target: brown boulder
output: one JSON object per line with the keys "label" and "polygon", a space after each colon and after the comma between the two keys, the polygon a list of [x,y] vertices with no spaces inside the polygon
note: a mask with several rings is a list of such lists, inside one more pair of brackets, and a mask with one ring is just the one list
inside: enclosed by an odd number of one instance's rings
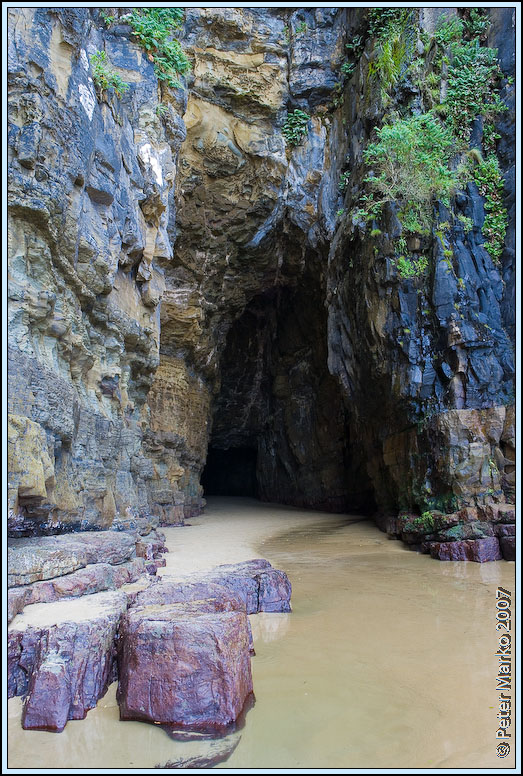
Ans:
{"label": "brown boulder", "polygon": [[222,565],[217,567],[205,575],[205,579],[219,584],[240,597],[245,603],[247,614],[251,614],[259,612],[290,612],[291,583],[285,573],[272,567],[268,561],[263,559],[255,559],[240,563]]}
{"label": "brown boulder", "polygon": [[461,561],[466,560],[477,562],[483,562],[499,560],[502,558],[499,541],[495,536],[481,539],[447,542],[430,542],[430,553],[432,557],[441,560]]}
{"label": "brown boulder", "polygon": [[249,630],[245,613],[240,611],[215,612],[213,602],[203,603],[203,607],[212,610],[202,614],[199,601],[186,604],[169,604],[132,608],[123,619],[119,642],[119,672],[118,699],[121,719],[134,719],[162,723],[193,730],[224,730],[236,720],[252,690],[249,648]]}
{"label": "brown boulder", "polygon": [[[154,579],[152,584],[145,589],[138,592],[133,601],[133,607],[154,605],[177,604],[195,604],[195,609],[204,612],[210,612],[237,611],[246,612],[245,600],[242,596],[217,583],[198,580],[188,581],[172,581],[167,578]],[[249,649],[251,654],[255,654],[250,623],[247,618],[247,623],[249,634]]]}
{"label": "brown boulder", "polygon": [[29,607],[14,620],[9,630],[9,688],[12,694],[26,694],[22,716],[22,726],[27,729],[63,730],[68,719],[82,719],[105,693],[112,678],[115,653],[115,639],[120,618],[127,605],[127,598],[123,592],[109,592],[83,597],[81,604],[75,601],[60,602]]}
{"label": "brown boulder", "polygon": [[516,536],[501,536],[499,540],[500,544],[501,551],[504,559],[508,561],[515,561],[516,549]]}

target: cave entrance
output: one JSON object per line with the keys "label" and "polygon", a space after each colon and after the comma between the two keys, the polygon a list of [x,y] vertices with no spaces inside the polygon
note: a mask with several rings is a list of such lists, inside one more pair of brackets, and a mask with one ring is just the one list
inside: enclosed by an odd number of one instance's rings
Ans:
{"label": "cave entrance", "polygon": [[201,482],[205,495],[254,497],[260,500],[331,512],[345,512],[365,509],[372,499],[361,454],[354,454],[350,447],[349,410],[344,404],[338,384],[328,371],[327,332],[326,310],[317,300],[322,298],[318,272],[306,277],[294,286],[273,288],[253,298],[230,327],[220,361],[220,390],[214,401],[212,428],[207,460]]}
{"label": "cave entrance", "polygon": [[256,447],[241,447],[226,449],[210,447],[201,481],[205,496],[219,495],[224,496],[240,496],[256,498],[258,494],[256,471],[257,455]]}

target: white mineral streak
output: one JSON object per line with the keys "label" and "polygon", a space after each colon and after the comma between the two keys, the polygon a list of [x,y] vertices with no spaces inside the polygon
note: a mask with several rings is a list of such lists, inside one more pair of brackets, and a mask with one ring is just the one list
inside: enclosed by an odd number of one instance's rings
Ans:
{"label": "white mineral streak", "polygon": [[152,169],[159,187],[163,185],[163,179],[161,165],[155,152],[154,152],[150,143],[146,143],[141,146],[138,153],[144,164],[149,165]]}
{"label": "white mineral streak", "polygon": [[80,96],[80,101],[86,112],[91,122],[93,115],[96,102],[96,96],[91,88],[90,89],[83,84],[80,84],[78,88]]}

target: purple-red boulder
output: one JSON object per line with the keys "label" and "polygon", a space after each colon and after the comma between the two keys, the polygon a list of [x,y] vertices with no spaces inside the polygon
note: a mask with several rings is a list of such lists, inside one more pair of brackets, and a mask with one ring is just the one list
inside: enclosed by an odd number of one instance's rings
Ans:
{"label": "purple-red boulder", "polygon": [[123,592],[108,592],[84,597],[80,605],[75,601],[51,603],[27,608],[23,614],[16,617],[9,629],[9,672],[8,681],[10,694],[26,694],[22,716],[22,726],[26,729],[63,730],[68,719],[82,719],[105,693],[113,675],[113,665],[116,652],[115,641],[119,621],[127,606],[127,598]]}
{"label": "purple-red boulder", "polygon": [[267,560],[261,559],[255,559],[241,563],[219,566],[207,573],[204,578],[209,581],[215,582],[240,597],[245,603],[247,613],[251,614],[259,612],[290,612],[291,583],[284,572],[273,568]]}
{"label": "purple-red boulder", "polygon": [[132,608],[123,619],[120,632],[118,663],[119,682],[117,695],[122,720],[134,719],[167,724],[190,730],[224,730],[237,719],[252,688],[249,648],[249,631],[247,617],[244,611],[216,612],[214,601],[167,604]]}
{"label": "purple-red boulder", "polygon": [[502,559],[499,541],[497,537],[488,537],[483,539],[458,541],[452,542],[430,542],[430,552],[432,557],[441,560],[459,561],[468,560],[480,563]]}

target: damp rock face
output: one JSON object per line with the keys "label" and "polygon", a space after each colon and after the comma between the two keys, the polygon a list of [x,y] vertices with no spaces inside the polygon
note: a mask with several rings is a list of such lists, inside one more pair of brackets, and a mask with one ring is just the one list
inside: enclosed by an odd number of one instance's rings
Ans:
{"label": "damp rock face", "polygon": [[[501,71],[499,97],[507,107],[493,129],[508,225],[503,252],[494,261],[487,248],[485,198],[472,179],[448,203],[434,202],[434,225],[420,234],[405,231],[401,223],[401,204],[388,203],[378,224],[365,221],[359,212],[369,170],[363,153],[388,115],[427,110],[426,82],[436,79],[438,99],[447,92],[447,74],[434,70],[434,40],[425,52],[423,38],[435,34],[436,14],[413,9],[406,34],[402,72],[384,100],[374,76],[379,45],[369,32],[366,8],[187,8],[179,39],[193,66],[179,89],[162,83],[124,18],[107,27],[96,9],[9,9],[8,97],[9,101],[9,533],[23,537],[73,530],[102,530],[139,521],[178,525],[204,508],[201,478],[210,448],[220,468],[206,482],[227,478],[226,452],[245,451],[245,475],[252,483],[250,494],[265,500],[331,511],[376,510],[389,525],[405,512],[457,515],[472,509],[479,524],[481,510],[515,502],[514,354],[515,276],[514,9],[489,9],[488,45],[497,47]],[[130,87],[122,97],[95,89],[92,55],[101,50]],[[285,142],[285,119],[297,108],[308,116],[300,143]],[[411,258],[427,261],[424,277],[401,276],[397,265],[400,243]],[[487,139],[476,122],[471,143],[487,156]],[[417,543],[440,541],[427,524]],[[427,79],[411,76],[413,62],[423,68]]]}
{"label": "damp rock face", "polygon": [[223,730],[235,722],[252,690],[250,655],[254,652],[248,614],[264,611],[290,612],[291,585],[285,573],[272,567],[267,560],[256,559],[242,563],[219,566],[205,574],[194,574],[182,580],[158,579],[136,595],[120,627],[118,665],[118,700],[122,719],[141,719],[168,724],[176,728]]}
{"label": "damp rock face", "polygon": [[21,725],[26,729],[62,731],[69,719],[82,719],[104,694],[113,678],[113,667],[115,656],[115,640],[120,619],[127,606],[127,597],[122,592],[107,592],[84,597],[81,602],[62,602],[29,607],[13,621],[9,629],[9,695],[25,695]]}
{"label": "damp rock face", "polygon": [[206,612],[194,604],[166,604],[164,605],[133,608],[123,619],[120,635],[118,699],[121,719],[139,719],[168,724],[183,728],[199,730],[224,730],[235,721],[252,689],[249,647],[250,637],[245,611]]}
{"label": "damp rock face", "polygon": [[[419,86],[408,75],[398,89],[391,89],[388,107],[378,93],[370,72],[377,47],[369,40],[355,69],[342,111],[349,129],[346,140],[349,180],[339,225],[330,247],[327,285],[329,370],[337,376],[349,406],[349,435],[366,461],[366,471],[380,516],[378,524],[411,543],[435,540],[446,542],[436,524],[445,513],[452,531],[449,550],[434,551],[434,556],[490,560],[497,558],[496,540],[490,540],[494,525],[482,526],[484,510],[514,502],[513,353],[511,303],[512,288],[513,148],[508,140],[514,86],[500,87],[509,110],[499,117],[500,144],[497,150],[504,178],[503,203],[507,207],[509,227],[502,256],[491,257],[483,229],[486,210],[476,184],[471,181],[447,206],[436,204],[434,225],[427,234],[414,234],[402,225],[401,206],[390,202],[380,219],[367,221],[358,214],[359,197],[367,191],[363,179],[368,171],[363,152],[376,135],[374,130],[391,107],[424,105]],[[497,10],[490,15],[491,29],[489,44],[499,46],[500,66],[507,77],[512,73],[513,14]],[[402,254],[410,260],[427,259],[426,272],[401,274],[398,263]],[[476,545],[463,544],[459,527],[477,520]],[[423,10],[408,30],[419,28],[432,35],[430,13]],[[403,514],[414,513],[413,528],[405,538]],[[487,141],[476,133],[470,142],[485,150]],[[501,41],[500,28],[505,29],[506,41]]]}

